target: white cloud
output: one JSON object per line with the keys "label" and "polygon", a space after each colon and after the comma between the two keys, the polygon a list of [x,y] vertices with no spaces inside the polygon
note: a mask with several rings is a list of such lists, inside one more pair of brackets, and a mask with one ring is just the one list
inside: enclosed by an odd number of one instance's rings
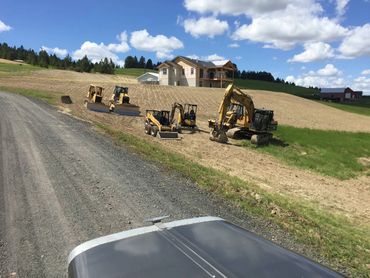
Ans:
{"label": "white cloud", "polygon": [[321,5],[312,0],[304,0],[296,2],[292,0],[290,5],[287,6],[285,10],[281,11],[252,16],[252,23],[241,25],[231,37],[235,40],[249,40],[264,43],[267,48],[277,48],[285,50],[293,48],[296,44],[318,42],[325,42],[335,40],[346,35],[348,30],[329,18],[320,16],[323,10]]}
{"label": "white cloud", "polygon": [[214,17],[202,17],[197,20],[195,19],[187,19],[183,21],[185,32],[191,34],[192,36],[197,38],[201,36],[207,36],[211,38],[212,38],[218,35],[221,35],[227,31],[229,27],[228,23],[226,21],[222,21]]}
{"label": "white cloud", "polygon": [[336,0],[336,12],[338,17],[340,17],[344,15],[346,11],[347,5],[348,4],[350,0]]}
{"label": "white cloud", "polygon": [[310,86],[322,88],[320,87],[343,87],[348,86],[348,81],[344,80],[341,76],[342,72],[333,65],[328,63],[325,67],[316,71],[310,71],[307,73],[300,75],[296,77],[291,75],[286,77],[286,81],[293,82],[297,85],[308,87]]}
{"label": "white cloud", "polygon": [[241,46],[237,43],[232,43],[227,46],[230,48],[238,48]]}
{"label": "white cloud", "polygon": [[144,29],[139,31],[135,31],[131,33],[130,43],[135,49],[151,52],[156,52],[157,59],[164,59],[173,57],[172,52],[177,49],[180,49],[184,47],[183,43],[180,40],[173,36],[171,37],[167,37],[163,35],[152,36],[148,33],[146,29]]}
{"label": "white cloud", "polygon": [[2,32],[9,31],[13,28],[7,25],[3,22],[0,20],[0,33]]}
{"label": "white cloud", "polygon": [[235,59],[240,60],[242,59],[242,56],[236,56]]}
{"label": "white cloud", "polygon": [[[225,60],[225,57],[219,55],[215,53],[215,54],[208,55],[204,56],[199,56],[195,54],[186,56],[187,57],[191,59],[207,61],[218,61]],[[241,56],[237,56],[236,59],[242,59],[242,57]]]}
{"label": "white cloud", "polygon": [[50,55],[56,54],[55,55],[61,58],[63,58],[68,55],[68,50],[66,49],[62,49],[57,47],[53,48],[45,47],[47,46],[42,46],[41,49],[45,51]]}
{"label": "white cloud", "polygon": [[188,58],[196,60],[200,59],[201,58],[197,55],[194,54],[192,55],[185,56]]}
{"label": "white cloud", "polygon": [[366,69],[368,70],[363,70],[361,74],[364,75],[370,75],[370,69]]}
{"label": "white cloud", "polygon": [[235,15],[233,16],[244,14],[246,15],[257,14],[285,9],[291,1],[287,0],[276,0],[272,1],[264,0],[251,0],[247,1],[243,0],[232,0],[234,1],[226,0],[185,0],[184,5],[187,10],[197,12],[203,14],[207,13],[211,13],[216,15],[218,14]]}
{"label": "white cloud", "polygon": [[222,56],[219,56],[219,55],[215,53],[216,54],[214,54],[207,56],[201,58],[207,61],[217,61],[224,60],[226,59]]}
{"label": "white cloud", "polygon": [[362,56],[370,56],[370,25],[369,23],[355,28],[351,30],[346,38],[344,38],[339,48],[340,53],[341,51],[342,57],[340,58],[354,58]]}
{"label": "white cloud", "polygon": [[322,76],[337,76],[341,74],[342,74],[342,72],[336,68],[333,64],[327,64],[324,68],[320,69],[317,71],[317,75]]}
{"label": "white cloud", "polygon": [[369,77],[361,76],[353,80],[353,85],[352,85],[355,90],[362,90],[364,93],[369,94],[370,94],[370,79]]}
{"label": "white cloud", "polygon": [[107,45],[103,43],[98,44],[94,42],[89,41],[85,41],[78,50],[74,51],[72,55],[72,59],[81,59],[86,55],[91,61],[95,63],[100,61],[105,58],[112,59],[113,62],[120,65],[124,65],[124,61],[120,60],[118,53],[123,53],[127,52],[130,48],[127,42],[127,36],[126,32],[123,32],[116,37],[120,43],[111,43]]}
{"label": "white cloud", "polygon": [[318,43],[308,43],[304,44],[304,52],[301,53],[293,56],[293,58],[288,60],[288,62],[301,62],[305,63],[332,58],[335,56],[334,51],[329,44],[321,42],[316,42]]}

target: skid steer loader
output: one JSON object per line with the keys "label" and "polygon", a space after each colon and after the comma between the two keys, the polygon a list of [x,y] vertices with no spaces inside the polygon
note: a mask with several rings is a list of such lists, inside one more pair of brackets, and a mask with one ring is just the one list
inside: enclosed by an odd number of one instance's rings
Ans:
{"label": "skid steer loader", "polygon": [[160,110],[146,110],[146,114],[145,121],[144,125],[145,133],[154,137],[158,136],[161,139],[180,139],[178,131],[175,126],[170,124],[170,111]]}
{"label": "skid steer loader", "polygon": [[85,106],[90,110],[94,111],[99,112],[109,113],[110,111],[109,106],[106,105],[102,102],[103,98],[103,92],[104,88],[100,86],[98,86],[91,84],[85,100],[84,101]]}
{"label": "skid steer loader", "polygon": [[139,116],[140,112],[139,110],[139,106],[134,105],[130,103],[130,98],[128,95],[128,87],[115,86],[115,88],[110,101],[110,111],[115,113],[119,115],[135,116]]}

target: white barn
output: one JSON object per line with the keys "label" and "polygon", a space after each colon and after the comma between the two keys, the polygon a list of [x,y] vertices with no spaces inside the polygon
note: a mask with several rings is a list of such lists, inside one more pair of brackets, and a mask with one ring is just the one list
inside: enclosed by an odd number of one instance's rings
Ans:
{"label": "white barn", "polygon": [[147,72],[141,75],[142,76],[137,77],[138,82],[141,84],[159,84],[159,74],[154,72]]}

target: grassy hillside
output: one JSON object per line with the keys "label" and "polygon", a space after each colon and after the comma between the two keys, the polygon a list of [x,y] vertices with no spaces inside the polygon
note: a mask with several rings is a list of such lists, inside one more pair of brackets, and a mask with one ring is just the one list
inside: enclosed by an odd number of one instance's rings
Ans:
{"label": "grassy hillside", "polygon": [[279,92],[283,92],[291,94],[298,96],[309,98],[315,98],[315,94],[319,93],[318,92],[317,90],[307,88],[299,86],[295,86],[286,84],[270,82],[255,80],[254,80],[235,79],[234,84],[238,87],[244,89],[263,90]]}
{"label": "grassy hillside", "polygon": [[2,63],[0,60],[0,74],[5,74],[12,73],[10,74],[21,73],[25,73],[36,70],[41,70],[42,68],[35,66],[34,66],[27,64],[6,63]]}
{"label": "grassy hillside", "polygon": [[254,80],[235,79],[235,84],[240,88],[246,89],[261,90],[273,91],[278,92],[282,92],[305,98],[317,100],[326,105],[349,112],[363,115],[370,116],[370,97],[364,97],[360,100],[355,102],[349,103],[337,103],[321,101],[319,99],[318,91],[314,89],[307,88],[299,86],[295,86],[286,84],[270,82]]}
{"label": "grassy hillside", "polygon": [[355,102],[351,103],[344,103],[326,102],[320,101],[320,103],[322,103],[332,107],[346,111],[363,115],[370,116],[370,96],[366,96],[361,99]]}
{"label": "grassy hillside", "polygon": [[115,69],[115,74],[129,75],[132,76],[137,77],[147,72],[156,72],[158,71],[148,69],[136,68],[117,68],[119,69]]}
{"label": "grassy hillside", "polygon": [[[304,128],[297,128],[289,126],[279,126],[274,135],[274,139],[270,145],[258,149],[263,152],[266,152],[275,156],[285,162],[291,165],[312,170],[322,174],[332,176],[341,179],[347,179],[352,178],[359,174],[364,173],[370,174],[370,167],[360,164],[358,158],[370,158],[370,134],[366,133],[357,133],[333,131],[327,131]],[[250,148],[250,143],[247,141],[243,143]]]}

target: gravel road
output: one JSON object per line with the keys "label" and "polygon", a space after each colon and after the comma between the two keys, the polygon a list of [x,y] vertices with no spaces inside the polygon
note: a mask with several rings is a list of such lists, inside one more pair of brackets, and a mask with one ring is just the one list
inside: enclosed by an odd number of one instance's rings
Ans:
{"label": "gravel road", "polygon": [[115,146],[110,139],[95,132],[89,123],[78,120],[62,113],[42,102],[15,95],[0,92],[0,277],[66,277],[66,262],[69,252],[81,242],[100,236],[145,225],[144,220],[148,218],[170,214],[170,220],[207,215],[220,216],[278,242],[284,246],[309,256],[313,256],[307,249],[293,242],[288,235],[271,224],[248,216],[208,193],[200,190],[188,180],[147,161],[140,156],[124,148]]}

